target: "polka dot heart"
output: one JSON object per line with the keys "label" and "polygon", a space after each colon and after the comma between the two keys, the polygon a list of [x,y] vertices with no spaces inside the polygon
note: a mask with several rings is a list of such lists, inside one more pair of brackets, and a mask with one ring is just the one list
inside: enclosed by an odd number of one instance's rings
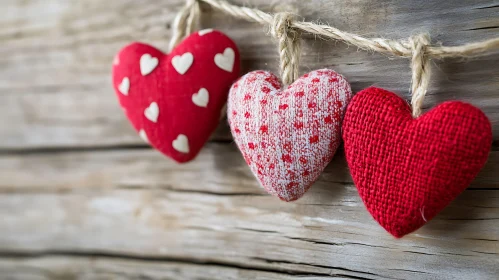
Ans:
{"label": "polka dot heart", "polygon": [[236,46],[233,41],[221,32],[214,30],[207,30],[194,33],[183,41],[168,55],[153,47],[142,43],[132,43],[121,50],[115,58],[113,64],[113,84],[119,101],[131,123],[143,139],[164,154],[181,163],[191,160],[198,154],[202,147],[218,124],[221,111],[226,101],[229,88],[239,75],[239,54]]}
{"label": "polka dot heart", "polygon": [[303,76],[283,90],[277,77],[271,73],[263,71],[255,71],[244,76],[232,86],[229,95],[227,115],[233,136],[242,154],[252,171],[266,191],[285,201],[291,201],[300,198],[316,180],[332,158],[340,143],[342,118],[346,107],[352,95],[350,86],[344,77],[331,70],[325,69],[311,72]]}

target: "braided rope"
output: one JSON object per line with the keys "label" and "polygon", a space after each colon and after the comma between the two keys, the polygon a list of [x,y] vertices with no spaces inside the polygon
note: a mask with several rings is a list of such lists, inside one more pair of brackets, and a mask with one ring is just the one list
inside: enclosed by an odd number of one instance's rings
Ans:
{"label": "braided rope", "polygon": [[410,38],[410,42],[412,50],[411,68],[412,72],[411,88],[412,96],[411,102],[413,111],[413,117],[418,118],[422,112],[421,108],[429,85],[431,69],[430,65],[430,61],[426,52],[428,44],[430,44],[430,37],[426,34],[420,34]]}
{"label": "braided rope", "polygon": [[257,9],[233,5],[223,0],[187,0],[185,5],[179,12],[174,21],[173,28],[173,34],[169,46],[171,51],[181,40],[194,31],[199,21],[201,13],[199,3],[203,2],[225,13],[237,18],[270,26],[270,33],[278,42],[278,47],[280,62],[280,72],[283,83],[287,86],[299,77],[299,62],[301,46],[300,41],[301,32],[304,32],[344,42],[365,50],[402,57],[411,58],[411,65],[412,75],[411,84],[413,117],[417,117],[421,114],[423,102],[429,85],[430,77],[430,58],[467,57],[478,56],[499,49],[499,37],[479,42],[470,43],[459,46],[431,46],[430,37],[426,34],[421,34],[411,37],[407,40],[396,40],[380,38],[367,38],[356,34],[343,31],[328,25],[302,21],[296,21],[294,16],[290,13],[284,12],[273,15]]}
{"label": "braided rope", "polygon": [[197,27],[201,13],[199,5],[199,1],[195,0],[187,0],[185,5],[178,13],[174,20],[172,27],[173,33],[169,45],[169,52],[188,35],[194,31]]}
{"label": "braided rope", "polygon": [[[363,49],[408,58],[412,57],[412,47],[409,41],[401,40],[403,41],[380,38],[368,38],[355,34],[343,31],[328,25],[316,24],[311,22],[295,21],[291,23],[291,27],[302,31],[332,39],[339,40]],[[479,42],[470,43],[459,46],[448,47],[444,46],[428,46],[426,51],[427,55],[435,58],[476,56],[494,50],[499,49],[499,37]],[[272,24],[273,20],[273,16],[260,10],[233,5],[224,0],[198,0],[234,17],[262,24]]]}
{"label": "braided rope", "polygon": [[278,40],[278,48],[280,60],[280,73],[282,81],[285,85],[289,85],[297,79],[299,75],[299,62],[301,46],[300,41],[300,33],[296,30],[289,27],[294,17],[291,13],[287,13],[279,13],[274,16],[270,29],[272,36]]}

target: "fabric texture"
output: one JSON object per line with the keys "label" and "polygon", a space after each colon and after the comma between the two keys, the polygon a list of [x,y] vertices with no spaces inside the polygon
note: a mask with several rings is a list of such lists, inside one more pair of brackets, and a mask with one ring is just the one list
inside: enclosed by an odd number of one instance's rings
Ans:
{"label": "fabric texture", "polygon": [[365,205],[375,220],[389,232],[398,238],[418,229],[440,212],[468,186],[486,162],[491,147],[492,139],[491,125],[484,113],[472,105],[457,101],[445,102],[416,119],[411,116],[411,109],[407,102],[393,93],[383,89],[371,87],[360,92],[354,96],[346,112],[343,127],[343,135],[346,157],[354,182]]}
{"label": "fabric texture", "polygon": [[256,71],[247,74],[232,86],[229,94],[227,115],[234,139],[255,176],[266,191],[285,201],[292,201],[301,197],[317,179],[333,156],[341,141],[341,123],[345,109],[352,95],[350,86],[344,77],[331,70],[324,69],[307,73],[283,90],[278,79],[274,74],[264,71]]}
{"label": "fabric texture", "polygon": [[238,78],[240,70],[239,53],[235,44],[232,40],[221,32],[209,29],[194,33],[185,39],[168,55],[153,47],[142,43],[132,43],[121,50],[115,58],[113,69],[113,84],[120,103],[130,121],[141,137],[159,151],[180,163],[192,160],[198,153],[218,124],[231,84]]}

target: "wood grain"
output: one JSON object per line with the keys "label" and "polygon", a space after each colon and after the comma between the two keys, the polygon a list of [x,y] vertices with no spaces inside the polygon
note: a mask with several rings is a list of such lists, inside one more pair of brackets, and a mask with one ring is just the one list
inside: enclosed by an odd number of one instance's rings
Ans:
{"label": "wood grain", "polygon": [[[423,228],[401,239],[394,239],[371,218],[358,196],[341,149],[309,192],[295,203],[284,203],[266,194],[259,186],[231,139],[225,120],[194,162],[177,165],[146,146],[131,128],[118,106],[111,85],[110,72],[112,57],[124,45],[134,40],[145,41],[165,50],[170,33],[170,23],[184,0],[105,1],[95,0],[72,1],[54,0],[3,0],[0,12],[0,161],[0,279],[396,279],[496,279],[499,274],[499,59],[499,53],[472,59],[449,59],[435,62],[430,91],[423,107],[428,109],[441,102],[453,99],[467,101],[481,108],[491,120],[495,139],[487,164],[468,189]],[[238,5],[255,6],[266,11],[295,11],[306,20],[318,20],[348,31],[368,36],[404,38],[419,32],[429,32],[435,42],[452,45],[497,37],[499,1],[367,1],[230,0]],[[392,90],[407,98],[410,78],[409,61],[361,51],[341,43],[304,36],[301,73],[324,67],[331,68],[346,76],[355,92],[373,84]],[[243,72],[256,69],[277,70],[278,59],[275,43],[267,36],[265,27],[232,19],[203,5],[203,26],[218,28],[231,36],[241,49]]]}
{"label": "wood grain", "polygon": [[210,263],[201,263],[197,264],[162,259],[138,259],[79,254],[68,255],[60,254],[53,255],[23,256],[0,258],[0,267],[3,279],[16,280],[62,280],[73,279],[77,280],[90,279],[146,279],[150,280],[207,279],[227,279],[231,280],[246,279],[264,280],[279,279],[303,279],[308,280],[325,278],[325,276],[319,276],[277,273],[271,271],[248,269],[241,267],[231,267]]}
{"label": "wood grain", "polygon": [[0,249],[6,256],[40,254],[52,255],[91,254],[128,257],[138,259],[190,260],[194,262],[205,262],[236,267],[325,275],[343,272],[350,276],[357,276],[369,279],[404,278],[418,279],[437,278],[443,275],[460,279],[470,279],[476,275],[491,280],[497,272],[497,222],[499,195],[498,191],[467,191],[438,217],[416,233],[398,241],[387,234],[374,222],[363,208],[352,185],[329,184],[329,188],[338,188],[341,195],[327,195],[314,192],[298,203],[280,203],[270,196],[256,195],[224,195],[202,192],[187,192],[167,190],[117,189],[98,192],[78,191],[67,193],[40,193],[0,195],[2,225],[1,226]]}
{"label": "wood grain", "polygon": [[[178,261],[215,264],[236,268],[252,269],[276,273],[323,276],[343,275],[365,279],[407,278],[418,279],[439,278],[443,273],[451,278],[464,279],[479,274],[482,279],[491,279],[498,272],[499,192],[497,179],[499,152],[491,153],[489,164],[469,189],[426,226],[401,240],[394,239],[375,223],[365,210],[346,169],[341,155],[335,158],[321,178],[303,198],[294,203],[281,202],[263,192],[258,186],[235,147],[227,144],[209,144],[194,162],[179,166],[165,159],[158,153],[148,149],[84,152],[41,153],[5,156],[0,163],[0,206],[0,233],[0,250],[6,259],[16,255],[23,258],[40,257],[89,257],[93,254],[104,257],[173,262]],[[10,175],[10,183],[5,183]]]}
{"label": "wood grain", "polygon": [[[10,0],[1,2],[6,15],[0,18],[0,77],[0,119],[8,120],[0,129],[0,149],[23,149],[27,148],[134,145],[142,143],[126,120],[117,103],[111,84],[110,71],[112,58],[120,48],[134,40],[145,41],[165,50],[170,32],[168,26],[183,1],[170,1],[150,0],[145,1],[91,0],[79,1],[71,4],[60,0],[33,0],[28,2]],[[308,20],[319,20],[351,32],[357,32],[364,35],[394,38],[405,38],[417,32],[430,32],[435,42],[453,45],[496,37],[499,24],[497,1],[460,1],[458,5],[445,2],[426,6],[413,1],[386,0],[373,2],[365,0],[351,1],[272,1],[232,1],[253,5],[267,11],[295,10]],[[405,59],[390,59],[383,55],[367,53],[340,43],[316,40],[312,37],[304,43],[301,72],[327,67],[342,73],[351,83],[354,91],[373,85],[384,87],[408,97],[410,78],[409,61]],[[499,88],[499,53],[479,58],[436,61],[430,91],[424,107],[429,108],[445,100],[456,99],[470,102],[483,110],[492,121],[495,139],[499,136],[499,97],[497,93]],[[243,72],[257,69],[276,70],[278,62],[276,46],[265,33],[265,27],[233,19],[204,5],[203,27],[213,26],[226,32],[234,39],[241,49]],[[228,139],[226,125],[214,139]]]}
{"label": "wood grain", "polygon": [[[82,189],[86,190],[108,188],[170,188],[174,187],[178,190],[187,191],[191,190],[211,192],[223,194],[261,194],[265,193],[258,184],[234,143],[208,143],[194,161],[180,165],[171,160],[167,159],[158,152],[148,148],[123,149],[110,150],[106,149],[89,151],[85,150],[71,152],[67,151],[52,152],[48,153],[44,152],[13,153],[0,156],[0,192],[24,193],[29,192],[66,192]],[[343,152],[340,148],[336,155],[321,175],[316,185],[326,186],[331,183],[344,184],[353,184],[345,159]],[[499,151],[492,151],[486,164],[475,180],[471,183],[470,188],[485,190],[495,190],[499,188]]]}

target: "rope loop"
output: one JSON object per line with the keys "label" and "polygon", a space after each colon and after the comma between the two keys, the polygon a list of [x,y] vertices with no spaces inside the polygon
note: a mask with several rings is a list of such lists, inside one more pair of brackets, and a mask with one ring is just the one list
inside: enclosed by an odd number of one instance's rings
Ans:
{"label": "rope loop", "polygon": [[429,56],[427,51],[431,41],[428,34],[420,34],[413,36],[408,40],[411,47],[412,54],[411,59],[411,67],[412,73],[411,88],[412,100],[411,98],[412,110],[412,114],[414,118],[419,117],[422,111],[422,106],[429,84],[431,72],[430,61]]}
{"label": "rope loop", "polygon": [[300,38],[301,34],[298,30],[292,27],[295,17],[292,13],[285,12],[274,14],[270,27],[270,33],[278,42],[278,49],[280,61],[280,73],[283,84],[288,85],[295,81],[299,76],[299,63],[301,47],[301,42]]}
{"label": "rope loop", "polygon": [[199,24],[201,13],[199,2],[199,0],[186,0],[186,4],[178,13],[174,20],[172,27],[172,36],[169,45],[169,52],[171,52],[175,46],[183,40],[187,36],[193,32],[197,29]]}

